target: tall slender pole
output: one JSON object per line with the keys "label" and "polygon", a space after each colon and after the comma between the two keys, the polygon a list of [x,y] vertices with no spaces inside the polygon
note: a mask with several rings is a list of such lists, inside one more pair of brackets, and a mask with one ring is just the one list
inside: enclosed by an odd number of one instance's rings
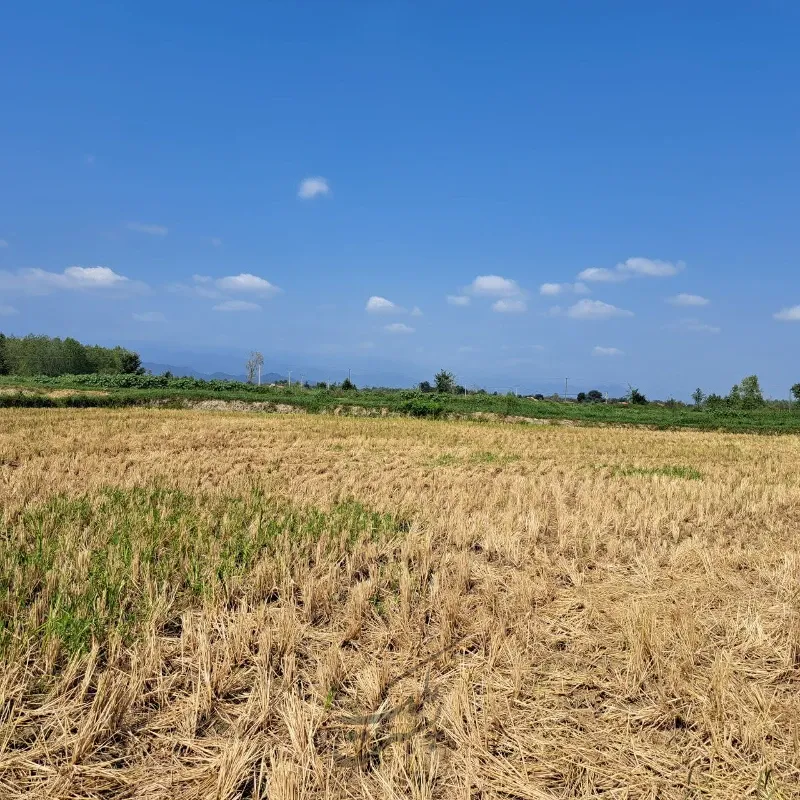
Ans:
{"label": "tall slender pole", "polygon": [[565,389],[564,398],[566,401],[568,394],[568,378],[565,377]]}
{"label": "tall slender pole", "polygon": [[260,387],[261,383],[261,365],[259,362],[258,367],[258,384]]}
{"label": "tall slender pole", "polygon": [[291,370],[289,370],[288,373],[288,388],[292,387],[291,386]]}

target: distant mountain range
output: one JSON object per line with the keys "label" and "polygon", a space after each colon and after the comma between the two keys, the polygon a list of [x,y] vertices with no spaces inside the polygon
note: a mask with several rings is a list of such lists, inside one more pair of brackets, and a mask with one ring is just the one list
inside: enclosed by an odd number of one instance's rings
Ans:
{"label": "distant mountain range", "polygon": [[[169,372],[174,376],[179,377],[190,377],[203,380],[228,380],[244,382],[247,380],[246,375],[242,374],[237,375],[223,372],[204,373],[194,369],[186,367],[152,362],[143,362],[143,366],[154,375],[159,375]],[[267,384],[287,379],[276,372],[269,372],[261,374],[261,382]]]}

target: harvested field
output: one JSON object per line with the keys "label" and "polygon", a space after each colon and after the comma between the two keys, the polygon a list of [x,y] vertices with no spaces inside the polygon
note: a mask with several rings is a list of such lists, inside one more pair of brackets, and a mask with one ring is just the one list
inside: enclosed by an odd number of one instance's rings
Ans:
{"label": "harvested field", "polygon": [[322,416],[147,410],[0,409],[0,798],[232,799],[237,798],[482,798],[793,798],[800,792],[800,437]]}

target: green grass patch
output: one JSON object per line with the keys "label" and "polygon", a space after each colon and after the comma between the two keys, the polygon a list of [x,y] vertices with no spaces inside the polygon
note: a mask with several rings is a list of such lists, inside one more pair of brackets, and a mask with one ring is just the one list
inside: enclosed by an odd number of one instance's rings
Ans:
{"label": "green grass patch", "polygon": [[658,476],[689,480],[702,480],[703,476],[699,471],[691,467],[679,465],[665,465],[654,467],[620,466],[611,468],[613,476],[634,477],[647,477]]}
{"label": "green grass patch", "polygon": [[113,635],[132,642],[149,624],[165,625],[179,617],[184,609],[209,601],[228,601],[264,590],[247,579],[262,559],[278,560],[288,568],[318,557],[321,548],[335,561],[343,560],[362,539],[384,544],[402,536],[412,524],[408,517],[374,512],[355,500],[342,501],[328,510],[293,506],[266,496],[256,488],[243,497],[191,494],[155,486],[130,489],[110,488],[94,494],[71,498],[58,496],[7,521],[0,534],[0,654],[22,650],[32,642],[56,641],[65,657],[87,650],[94,641],[104,646]]}
{"label": "green grass patch", "polygon": [[500,454],[489,451],[480,451],[472,454],[470,460],[476,464],[492,464],[501,465],[510,463],[519,460],[520,456],[515,454]]}

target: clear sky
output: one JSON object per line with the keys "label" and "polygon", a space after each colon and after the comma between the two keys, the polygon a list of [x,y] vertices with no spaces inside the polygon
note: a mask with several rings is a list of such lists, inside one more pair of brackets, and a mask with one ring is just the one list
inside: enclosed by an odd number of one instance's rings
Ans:
{"label": "clear sky", "polygon": [[800,49],[800,6],[794,3],[396,2],[138,2],[5,3],[0,31],[0,330],[74,336],[86,342],[135,346],[146,360],[241,372],[241,353],[260,348],[267,370],[339,371],[350,365],[358,381],[419,380],[446,366],[468,385],[517,386],[529,392],[570,375],[574,386],[633,383],[649,395],[686,397],[697,386],[724,393],[743,376],[757,371],[768,394],[782,397],[800,377]]}

